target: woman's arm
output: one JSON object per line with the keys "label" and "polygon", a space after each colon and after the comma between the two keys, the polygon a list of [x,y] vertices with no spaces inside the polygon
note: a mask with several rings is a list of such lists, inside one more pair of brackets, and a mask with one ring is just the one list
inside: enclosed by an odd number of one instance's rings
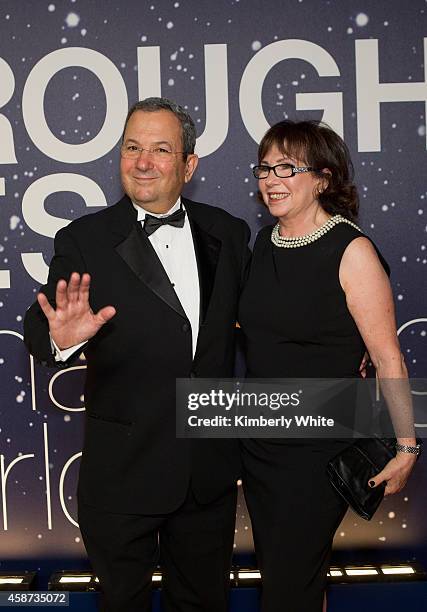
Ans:
{"label": "woman's arm", "polygon": [[[399,443],[411,446],[416,446],[411,396],[407,371],[397,338],[393,297],[389,281],[386,273],[371,242],[367,238],[359,237],[351,242],[345,251],[341,261],[339,273],[340,282],[346,296],[347,305],[363,339],[377,372],[383,394],[387,403]],[[416,460],[416,455],[399,452],[373,480],[376,485],[387,480],[385,494],[395,493],[403,488]]]}

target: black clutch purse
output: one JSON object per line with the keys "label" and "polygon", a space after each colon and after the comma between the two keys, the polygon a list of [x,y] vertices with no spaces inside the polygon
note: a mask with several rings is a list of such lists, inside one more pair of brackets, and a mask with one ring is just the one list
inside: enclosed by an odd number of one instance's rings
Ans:
{"label": "black clutch purse", "polygon": [[381,483],[378,487],[370,488],[368,483],[371,478],[378,474],[395,455],[395,448],[396,440],[392,438],[360,438],[329,461],[327,468],[327,473],[331,483],[337,491],[357,514],[366,520],[370,520],[384,497],[385,483]]}

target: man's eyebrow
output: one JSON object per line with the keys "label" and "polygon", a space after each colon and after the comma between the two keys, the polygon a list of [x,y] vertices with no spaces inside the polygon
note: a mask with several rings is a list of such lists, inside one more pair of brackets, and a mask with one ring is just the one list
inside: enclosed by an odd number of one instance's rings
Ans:
{"label": "man's eyebrow", "polygon": [[166,140],[159,140],[161,141],[156,141],[152,144],[159,145],[165,145],[172,146],[170,142]]}
{"label": "man's eyebrow", "polygon": [[[154,145],[165,145],[172,146],[170,142],[165,140],[158,140],[160,141],[155,141],[151,144]],[[139,141],[133,138],[126,138],[125,141],[127,143],[132,143],[139,144]]]}

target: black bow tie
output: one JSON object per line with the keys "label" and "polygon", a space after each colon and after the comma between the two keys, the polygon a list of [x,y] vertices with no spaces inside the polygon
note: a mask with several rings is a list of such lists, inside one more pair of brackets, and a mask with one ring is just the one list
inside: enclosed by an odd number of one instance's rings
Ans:
{"label": "black bow tie", "polygon": [[180,228],[184,227],[185,216],[185,212],[182,208],[170,215],[163,217],[156,217],[150,214],[146,214],[144,224],[144,230],[148,236],[155,232],[158,228],[164,225],[169,225]]}

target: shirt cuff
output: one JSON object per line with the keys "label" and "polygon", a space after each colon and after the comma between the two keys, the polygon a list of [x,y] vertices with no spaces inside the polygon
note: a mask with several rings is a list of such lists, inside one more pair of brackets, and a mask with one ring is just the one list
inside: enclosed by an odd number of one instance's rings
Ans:
{"label": "shirt cuff", "polygon": [[53,355],[56,362],[65,362],[80,348],[84,346],[87,342],[83,342],[71,347],[62,350],[58,348],[58,347],[52,338],[50,334],[49,334],[52,350]]}

